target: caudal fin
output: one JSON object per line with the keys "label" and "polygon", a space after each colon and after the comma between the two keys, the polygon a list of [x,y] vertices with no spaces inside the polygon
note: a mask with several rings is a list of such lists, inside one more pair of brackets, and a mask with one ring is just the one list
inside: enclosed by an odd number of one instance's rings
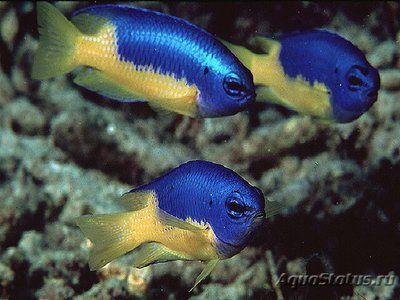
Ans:
{"label": "caudal fin", "polygon": [[35,79],[46,79],[69,72],[77,66],[74,60],[76,39],[81,33],[71,22],[67,20],[63,14],[52,5],[46,2],[37,2],[37,14],[39,37],[39,46],[34,58],[32,70],[32,77]]}
{"label": "caudal fin", "polygon": [[79,217],[75,221],[87,238],[93,242],[94,246],[90,253],[89,262],[89,266],[91,270],[97,270],[101,268],[111,261],[137,247],[141,243],[134,239],[133,219],[132,212],[122,212],[124,213],[119,213],[95,215],[87,215]]}

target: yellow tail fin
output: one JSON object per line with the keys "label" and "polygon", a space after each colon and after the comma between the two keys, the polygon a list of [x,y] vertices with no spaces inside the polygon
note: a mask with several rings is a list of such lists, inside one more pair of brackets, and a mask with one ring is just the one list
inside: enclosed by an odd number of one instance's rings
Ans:
{"label": "yellow tail fin", "polygon": [[67,20],[63,14],[52,5],[46,2],[37,2],[37,17],[39,28],[39,47],[34,58],[32,72],[32,77],[35,79],[46,79],[69,72],[77,66],[74,60],[76,39],[81,33],[71,22]]}
{"label": "yellow tail fin", "polygon": [[95,215],[87,215],[76,218],[76,223],[80,228],[86,237],[92,241],[94,245],[89,258],[89,266],[91,270],[98,270],[116,258],[121,256],[139,246],[141,242],[135,240],[134,233],[134,217],[131,215],[136,212],[122,212],[124,213],[119,213]]}

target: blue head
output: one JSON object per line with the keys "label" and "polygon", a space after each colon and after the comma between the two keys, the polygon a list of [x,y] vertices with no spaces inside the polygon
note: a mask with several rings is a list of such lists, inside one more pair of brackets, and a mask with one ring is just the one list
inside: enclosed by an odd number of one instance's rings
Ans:
{"label": "blue head", "polygon": [[237,253],[245,247],[254,233],[261,225],[265,218],[265,200],[262,192],[256,187],[250,185],[240,177],[237,179],[232,177],[230,178],[222,177],[221,184],[217,182],[216,191],[213,196],[216,202],[215,210],[210,216],[209,222],[212,226],[217,239],[217,248],[222,255],[229,257]]}
{"label": "blue head", "polygon": [[369,64],[364,55],[358,48],[348,41],[336,34],[325,31],[317,30],[296,33],[286,35],[281,38],[282,47],[280,55],[280,60],[284,69],[286,74],[293,78],[300,75],[311,83],[318,82],[326,85],[331,94],[330,98],[333,118],[338,122],[349,122],[355,120],[370,108],[377,99],[378,91],[380,87],[380,80],[378,71]]}
{"label": "blue head", "polygon": [[194,220],[207,222],[211,225],[216,236],[216,245],[219,252],[225,257],[229,257],[237,253],[245,247],[252,235],[264,220],[265,214],[264,210],[265,206],[265,202],[263,194],[259,189],[251,185],[235,172],[221,165],[205,161],[191,161],[178,167],[174,170],[180,172],[179,177],[184,175],[185,179],[178,179],[179,187],[174,190],[168,192],[170,199],[178,197],[182,200],[182,204],[173,211],[179,211],[180,217],[184,219],[189,216]]}
{"label": "blue head", "polygon": [[380,86],[380,79],[378,71],[370,65],[360,50],[348,42],[351,51],[346,51],[337,61],[333,79],[333,83],[331,88],[332,92],[332,109],[334,118],[340,122],[349,122],[354,120],[370,109],[377,99],[378,93]]}
{"label": "blue head", "polygon": [[241,64],[226,47],[220,44],[218,57],[215,57],[207,62],[202,75],[203,79],[199,84],[200,94],[198,103],[200,114],[204,117],[216,117],[232,115],[244,110],[251,103],[255,100],[255,89],[251,72]]}
{"label": "blue head", "polygon": [[221,165],[205,161],[190,161],[179,167],[186,175],[191,184],[185,188],[190,188],[188,196],[192,198],[187,201],[189,210],[185,212],[198,221],[203,220],[211,225],[216,237],[216,246],[220,254],[226,258],[234,255],[240,251],[246,246],[253,234],[261,225],[265,217],[265,200],[263,194],[258,188],[251,185],[235,172]]}

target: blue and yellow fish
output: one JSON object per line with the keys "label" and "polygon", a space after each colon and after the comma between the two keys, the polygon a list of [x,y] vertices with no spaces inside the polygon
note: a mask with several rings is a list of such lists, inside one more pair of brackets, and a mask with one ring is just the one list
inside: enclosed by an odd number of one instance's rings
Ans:
{"label": "blue and yellow fish", "polygon": [[97,270],[116,258],[142,245],[134,264],[139,269],[151,264],[176,260],[198,260],[207,262],[206,266],[195,282],[195,286],[211,272],[219,260],[228,258],[238,253],[248,244],[249,240],[265,219],[265,200],[262,192],[247,182],[235,172],[218,164],[199,160],[185,163],[149,183],[131,190],[122,196],[121,201],[127,212],[82,216],[77,218],[77,224],[94,245],[89,258],[90,270]]}
{"label": "blue and yellow fish", "polygon": [[309,31],[287,34],[277,38],[272,38],[260,35],[255,38],[256,46],[261,49],[261,53],[255,53],[241,46],[224,43],[243,63],[253,73],[257,96],[257,100],[261,101],[265,100],[283,105],[300,113],[313,116],[322,119],[341,123],[350,122],[356,119],[369,109],[377,99],[380,82],[378,71],[370,65],[361,51],[350,42],[336,34],[320,30],[313,30]]}
{"label": "blue and yellow fish", "polygon": [[223,44],[206,31],[184,20],[157,12],[125,5],[101,5],[84,8],[75,12],[70,23],[54,6],[48,3],[38,2],[37,9],[40,39],[39,47],[33,62],[32,77],[36,79],[46,79],[69,72],[78,66],[86,66],[74,79],[75,83],[109,98],[121,101],[131,101],[146,100],[152,106],[194,117],[217,117],[235,114],[245,109],[255,98],[255,90],[251,73]]}

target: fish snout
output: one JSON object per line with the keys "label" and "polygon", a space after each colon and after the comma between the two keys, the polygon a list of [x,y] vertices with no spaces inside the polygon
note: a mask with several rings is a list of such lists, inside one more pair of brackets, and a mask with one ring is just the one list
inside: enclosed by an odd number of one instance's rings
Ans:
{"label": "fish snout", "polygon": [[378,96],[378,90],[377,88],[373,88],[365,91],[364,96],[365,102],[368,108],[372,106],[377,100]]}
{"label": "fish snout", "polygon": [[366,100],[367,105],[372,106],[376,101],[378,97],[378,92],[380,88],[380,78],[379,73],[376,69],[372,69],[370,73],[368,74],[370,79],[369,83],[368,88],[365,92],[364,96]]}
{"label": "fish snout", "polygon": [[253,91],[248,91],[246,96],[243,97],[242,102],[245,107],[247,107],[255,102],[256,98],[256,93]]}

